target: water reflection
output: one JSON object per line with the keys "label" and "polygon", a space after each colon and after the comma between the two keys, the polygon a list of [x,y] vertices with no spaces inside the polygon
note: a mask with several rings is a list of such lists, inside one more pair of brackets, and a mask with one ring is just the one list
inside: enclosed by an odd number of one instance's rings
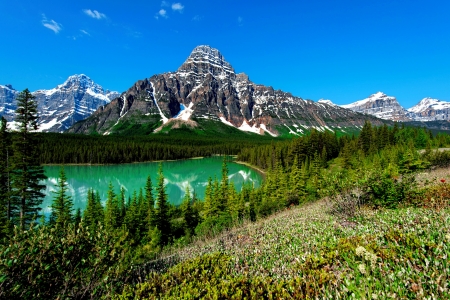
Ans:
{"label": "water reflection", "polygon": [[[125,190],[127,198],[131,197],[134,191],[138,192],[145,187],[147,175],[150,175],[154,188],[157,183],[158,163],[140,163],[138,164],[112,165],[98,166],[64,166],[68,184],[68,193],[74,201],[74,206],[83,210],[86,204],[87,191],[90,187],[99,192],[102,200],[106,199],[108,187],[111,181],[117,194],[122,186]],[[169,201],[174,204],[180,204],[184,196],[187,187],[200,198],[204,199],[204,193],[209,177],[221,179],[222,157],[213,157],[201,159],[163,162],[163,170],[165,178],[166,190],[169,196]],[[229,162],[228,166],[230,179],[239,191],[246,182],[259,186],[262,178],[260,174],[247,166]],[[59,175],[60,166],[46,166],[45,171],[48,178],[44,183],[46,187],[45,192],[46,196],[42,207],[45,214],[50,212],[50,205],[56,189],[57,179]]]}

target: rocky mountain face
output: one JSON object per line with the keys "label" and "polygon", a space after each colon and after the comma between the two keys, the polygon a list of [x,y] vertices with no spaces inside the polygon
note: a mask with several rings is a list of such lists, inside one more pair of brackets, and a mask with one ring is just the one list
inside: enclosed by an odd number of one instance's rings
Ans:
{"label": "rocky mountain face", "polygon": [[450,102],[441,101],[441,100],[429,98],[424,98],[416,105],[408,110],[414,117],[414,121],[433,121],[450,120]]}
{"label": "rocky mountain face", "polygon": [[207,46],[197,46],[176,72],[171,72],[152,76],[151,78],[138,81],[127,91],[107,105],[101,107],[90,117],[74,125],[68,132],[85,133],[96,132],[102,134],[117,132],[131,124],[145,124],[154,123],[155,127],[177,121],[194,122],[204,119],[214,120],[242,130],[262,134],[266,132],[275,136],[283,133],[300,134],[312,128],[320,130],[332,130],[361,127],[368,118],[375,124],[381,124],[381,120],[326,103],[319,103],[297,97],[280,90],[275,90],[271,87],[253,83],[245,73],[236,74],[233,68],[224,58],[218,50]]}
{"label": "rocky mountain face", "polygon": [[[93,82],[88,76],[82,74],[71,76],[62,84],[51,90],[39,90],[32,93],[35,96],[38,103],[39,123],[39,131],[48,132],[61,132],[66,130],[75,123],[91,115],[100,106],[108,104],[113,99],[121,95],[116,92],[105,90],[99,85]],[[16,108],[15,98],[19,93],[10,86],[0,86],[0,115],[2,115],[10,122],[14,120],[14,112]]]}
{"label": "rocky mountain face", "polygon": [[398,103],[395,97],[388,96],[381,92],[372,95],[365,99],[346,105],[341,105],[341,107],[353,110],[353,111],[371,115],[385,120],[400,121],[409,121],[413,119],[413,116]]}
{"label": "rocky mountain face", "polygon": [[11,116],[13,116],[16,108],[15,103],[15,99],[18,93],[11,85],[0,85],[0,115],[3,116],[9,121],[11,120]]}

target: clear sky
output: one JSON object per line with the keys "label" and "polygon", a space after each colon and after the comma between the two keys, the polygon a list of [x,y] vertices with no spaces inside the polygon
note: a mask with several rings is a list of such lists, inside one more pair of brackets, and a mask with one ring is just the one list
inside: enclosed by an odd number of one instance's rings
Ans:
{"label": "clear sky", "polygon": [[11,84],[18,90],[50,89],[63,82],[70,75],[83,73],[104,87],[121,92],[129,88],[135,81],[160,73],[177,70],[195,46],[205,44],[218,49],[237,72],[246,72],[253,82],[271,86],[309,100],[329,99],[338,104],[350,103],[380,91],[397,98],[404,107],[409,108],[425,97],[433,97],[450,102],[450,1],[386,0],[370,1],[366,0],[258,1],[177,0],[173,1],[65,1],[5,0],[0,2],[0,84]]}

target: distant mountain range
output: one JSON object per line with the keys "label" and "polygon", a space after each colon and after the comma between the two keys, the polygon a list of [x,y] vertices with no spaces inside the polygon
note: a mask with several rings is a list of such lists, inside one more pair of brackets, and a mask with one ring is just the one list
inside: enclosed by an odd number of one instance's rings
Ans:
{"label": "distant mountain range", "polygon": [[[62,84],[50,90],[39,90],[31,93],[35,96],[38,103],[39,121],[39,131],[48,132],[62,132],[66,130],[75,123],[88,117],[100,106],[108,104],[111,100],[121,95],[117,92],[112,92],[93,82],[90,78],[83,74],[71,76]],[[15,127],[14,117],[16,106],[16,98],[19,92],[10,85],[0,85],[0,115],[4,116],[10,123],[11,127]]]}
{"label": "distant mountain range", "polygon": [[253,83],[245,73],[236,74],[231,64],[227,62],[218,50],[207,46],[197,46],[177,71],[152,76],[151,78],[138,81],[118,98],[101,107],[88,118],[75,124],[69,131],[76,133],[97,133],[102,134],[125,133],[130,129],[140,125],[145,126],[151,125],[156,131],[173,126],[182,126],[195,127],[207,120],[222,123],[240,130],[260,134],[267,133],[274,136],[286,134],[302,134],[314,128],[319,130],[346,131],[361,127],[367,118],[379,125],[385,121],[336,106],[303,99],[270,87]]}
{"label": "distant mountain range", "polygon": [[450,102],[447,102],[430,98],[424,98],[416,105],[408,109],[403,108],[397,101],[395,97],[389,96],[381,92],[378,92],[365,99],[346,105],[341,105],[341,107],[365,114],[369,114],[385,120],[404,121],[450,121]]}
{"label": "distant mountain range", "polygon": [[[109,134],[114,133],[129,133],[142,127],[146,127],[148,132],[184,126],[194,128],[206,122],[217,122],[243,131],[276,136],[288,134],[300,135],[312,129],[348,132],[359,130],[367,119],[377,126],[390,121],[432,121],[450,121],[450,103],[427,97],[410,109],[403,108],[394,97],[378,92],[365,99],[346,105],[337,105],[329,100],[320,100],[316,102],[296,97],[289,93],[266,86],[253,83],[245,73],[236,74],[231,64],[227,62],[219,51],[209,46],[197,46],[177,71],[160,74],[138,81],[124,93],[110,92],[94,82],[85,75],[72,75],[62,84],[51,90],[40,90],[33,92],[38,102],[40,131],[87,133]],[[0,114],[6,117],[14,128],[15,97],[19,93],[10,85],[0,85]],[[440,123],[439,127],[447,125]]]}

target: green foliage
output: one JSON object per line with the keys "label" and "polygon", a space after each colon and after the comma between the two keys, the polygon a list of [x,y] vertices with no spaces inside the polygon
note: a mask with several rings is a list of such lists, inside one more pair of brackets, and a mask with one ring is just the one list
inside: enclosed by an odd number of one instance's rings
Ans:
{"label": "green foliage", "polygon": [[99,194],[91,189],[89,189],[87,193],[87,204],[85,209],[83,215],[84,224],[93,232],[94,232],[98,224],[104,222],[104,214],[103,207],[100,200]]}
{"label": "green foliage", "polygon": [[23,231],[16,228],[8,243],[0,246],[0,298],[5,299],[16,299],[97,298],[114,289],[114,282],[123,276],[128,268],[129,249],[126,244],[124,233],[116,233],[105,230],[101,225],[93,234],[83,223],[76,227],[69,225],[66,230],[59,228],[58,224],[54,227],[42,226]]}
{"label": "green foliage", "polygon": [[30,223],[39,217],[40,205],[44,196],[41,190],[45,187],[39,182],[46,178],[43,168],[39,165],[38,154],[38,141],[33,130],[37,130],[37,103],[34,101],[35,97],[26,89],[17,96],[17,107],[15,121],[18,123],[19,131],[13,138],[12,146],[13,154],[11,158],[11,189],[12,205],[10,220],[15,224],[20,225],[21,228],[26,229]]}
{"label": "green foliage", "polygon": [[169,207],[167,201],[168,201],[166,192],[165,191],[164,179],[162,167],[162,164],[160,164],[158,175],[158,183],[156,189],[157,193],[156,200],[156,206],[153,223],[153,226],[155,226],[154,235],[151,240],[155,241],[156,245],[162,247],[168,244],[170,240],[171,236],[171,226],[168,213]]}
{"label": "green foliage", "polygon": [[11,217],[11,178],[10,180],[11,173],[10,164],[11,144],[10,133],[8,132],[6,119],[2,116],[0,120],[0,240],[7,236],[9,229],[9,221]]}
{"label": "green foliage", "polygon": [[54,192],[55,195],[51,206],[52,210],[50,217],[50,221],[52,224],[56,224],[62,227],[69,223],[73,222],[72,214],[73,208],[73,204],[72,200],[70,196],[66,195],[67,189],[68,191],[67,184],[67,180],[63,166],[60,171],[60,175],[57,181],[57,191]]}

